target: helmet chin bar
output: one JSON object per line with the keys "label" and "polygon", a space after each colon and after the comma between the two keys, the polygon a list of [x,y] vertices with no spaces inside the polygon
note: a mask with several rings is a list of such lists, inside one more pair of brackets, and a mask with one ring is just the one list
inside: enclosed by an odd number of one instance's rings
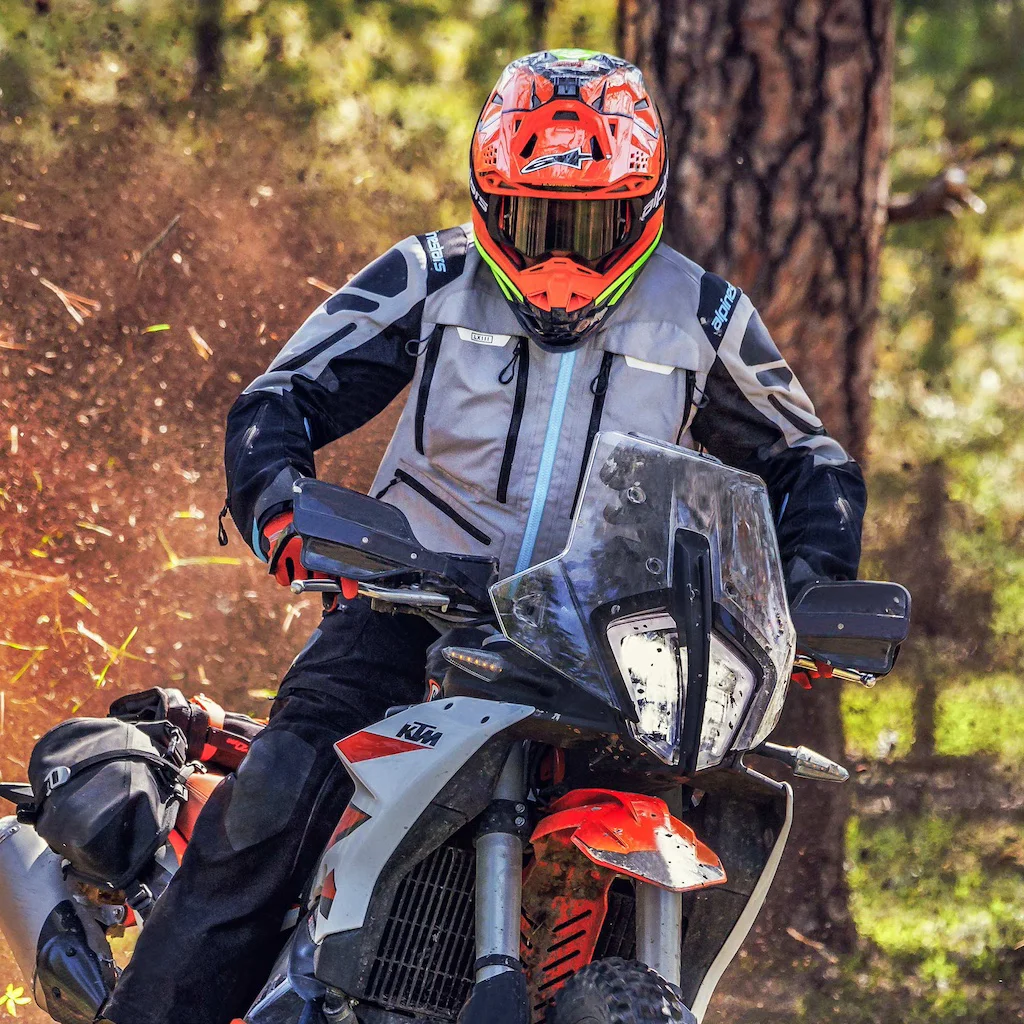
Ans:
{"label": "helmet chin bar", "polygon": [[606,304],[596,309],[593,303],[573,312],[560,309],[545,310],[525,300],[510,301],[513,311],[531,340],[543,350],[554,352],[566,352],[583,345],[609,312],[611,307]]}

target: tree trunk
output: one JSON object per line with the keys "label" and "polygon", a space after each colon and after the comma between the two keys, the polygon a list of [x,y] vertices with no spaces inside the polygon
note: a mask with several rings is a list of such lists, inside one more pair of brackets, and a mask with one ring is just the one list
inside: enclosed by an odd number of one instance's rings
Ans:
{"label": "tree trunk", "polygon": [[[870,382],[879,257],[886,217],[892,47],[892,0],[621,0],[622,55],[641,66],[662,110],[670,156],[667,232],[670,243],[707,268],[728,277],[747,291],[813,398],[828,428],[857,456],[863,455],[869,428]],[[845,824],[850,800],[843,787],[797,784],[798,814],[769,920],[776,929],[788,926],[842,951],[855,940],[843,867]],[[792,693],[779,737],[804,742],[835,758],[843,759],[843,733],[837,685],[823,681],[810,693]]]}
{"label": "tree trunk", "polygon": [[213,90],[219,83],[222,69],[223,7],[223,0],[197,0],[196,17],[193,28],[193,45],[196,64],[196,73],[193,85],[193,94],[197,95]]}
{"label": "tree trunk", "polygon": [[[923,651],[921,676],[914,696],[914,739],[910,756],[923,763],[936,754],[937,678],[942,669],[942,658],[935,652],[941,638],[950,631],[944,604],[948,597],[951,562],[946,547],[946,527],[949,510],[947,487],[948,468],[940,453],[922,467],[915,490],[917,501],[910,533],[914,551],[907,569],[907,582],[916,598],[914,609],[918,647]],[[958,232],[952,223],[939,233],[926,251],[931,273],[930,304],[931,335],[921,353],[920,364],[929,392],[942,393],[948,386],[948,376],[953,359],[953,338],[957,322]]]}

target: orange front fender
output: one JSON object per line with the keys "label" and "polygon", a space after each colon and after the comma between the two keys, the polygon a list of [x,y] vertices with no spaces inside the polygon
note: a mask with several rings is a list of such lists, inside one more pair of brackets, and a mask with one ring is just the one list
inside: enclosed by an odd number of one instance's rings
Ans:
{"label": "orange front fender", "polygon": [[534,842],[560,832],[587,858],[600,867],[676,892],[682,892],[724,883],[728,878],[719,857],[698,839],[691,828],[671,815],[664,801],[655,797],[597,789],[571,791],[551,805],[551,812],[539,822],[530,840]]}

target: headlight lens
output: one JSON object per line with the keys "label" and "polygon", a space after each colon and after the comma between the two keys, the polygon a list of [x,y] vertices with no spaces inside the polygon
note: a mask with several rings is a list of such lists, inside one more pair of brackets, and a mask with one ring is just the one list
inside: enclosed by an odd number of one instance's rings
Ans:
{"label": "headlight lens", "polygon": [[633,735],[667,765],[676,765],[679,760],[680,737],[687,680],[686,659],[680,657],[677,629],[673,618],[665,612],[657,611],[619,619],[609,624],[606,631],[608,641],[636,711],[638,722],[630,725]]}
{"label": "headlight lens", "polygon": [[724,643],[713,635],[711,642],[709,674],[699,750],[696,766],[698,770],[718,764],[726,754],[747,709],[755,688],[755,677],[750,668]]}

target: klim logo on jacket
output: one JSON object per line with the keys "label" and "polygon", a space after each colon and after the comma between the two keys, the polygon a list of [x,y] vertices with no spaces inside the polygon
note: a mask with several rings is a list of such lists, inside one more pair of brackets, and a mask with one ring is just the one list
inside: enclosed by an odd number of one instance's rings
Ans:
{"label": "klim logo on jacket", "polygon": [[416,721],[404,723],[397,733],[397,738],[404,739],[427,746],[435,747],[444,734],[434,726]]}

